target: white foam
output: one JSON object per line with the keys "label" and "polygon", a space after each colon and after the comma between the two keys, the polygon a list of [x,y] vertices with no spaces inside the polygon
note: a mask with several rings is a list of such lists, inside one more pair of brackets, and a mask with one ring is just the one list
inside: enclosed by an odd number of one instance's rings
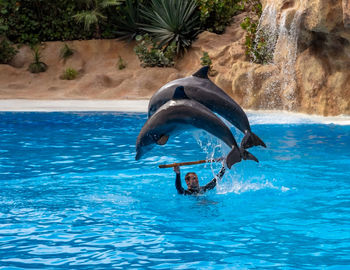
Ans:
{"label": "white foam", "polygon": [[257,111],[247,110],[248,118],[251,125],[258,124],[314,124],[318,123],[323,124],[348,125],[350,125],[350,115],[342,115],[336,116],[326,117],[315,115],[310,115],[299,113],[290,112],[282,111],[263,110]]}
{"label": "white foam", "polygon": [[224,181],[218,184],[217,187],[217,193],[220,194],[225,194],[230,193],[241,194],[247,192],[251,192],[268,189],[277,190],[281,192],[287,192],[291,189],[290,188],[282,186],[277,186],[272,183],[276,181],[275,180],[271,182],[271,181],[267,180],[259,181],[255,179],[243,181],[232,178],[229,179],[232,181]]}

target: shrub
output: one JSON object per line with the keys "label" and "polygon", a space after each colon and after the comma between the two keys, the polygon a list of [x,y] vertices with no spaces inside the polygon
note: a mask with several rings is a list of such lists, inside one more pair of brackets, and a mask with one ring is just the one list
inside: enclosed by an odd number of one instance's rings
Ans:
{"label": "shrub", "polygon": [[39,61],[41,60],[41,54],[40,49],[38,45],[37,45],[33,47],[32,46],[34,62],[31,63],[28,68],[31,73],[36,73],[45,72],[47,69],[47,65],[43,62]]}
{"label": "shrub", "polygon": [[257,36],[258,27],[259,19],[262,13],[262,6],[259,0],[242,0],[242,3],[248,7],[249,7],[252,12],[255,13],[255,16],[247,16],[240,25],[247,32],[246,35],[245,45],[246,47],[246,54],[252,62],[263,64],[266,64],[272,61],[273,56],[270,51],[266,42],[267,38],[266,34],[263,29],[259,29],[259,35]]}
{"label": "shrub", "polygon": [[208,53],[209,52],[203,52],[203,56],[200,58],[201,62],[201,65],[204,66],[209,66],[209,72],[208,72],[210,76],[216,76],[218,72],[217,71],[213,69],[212,62],[212,61]]}
{"label": "shrub", "polygon": [[11,42],[4,38],[0,42],[0,64],[8,64],[17,53],[18,51],[12,44]]}
{"label": "shrub", "polygon": [[67,44],[63,44],[65,45],[61,48],[60,53],[60,57],[65,60],[66,60],[75,53],[74,52]]}
{"label": "shrub", "polygon": [[242,10],[243,7],[240,0],[197,0],[200,12],[200,19],[202,24],[202,28],[212,32],[219,33],[223,33],[226,27],[230,22],[232,18],[238,11]]}
{"label": "shrub", "polygon": [[95,36],[99,38],[101,37],[100,23],[102,20],[106,20],[107,18],[103,13],[106,8],[112,6],[116,6],[121,4],[122,0],[85,0],[85,5],[86,3],[87,10],[81,11],[72,17],[75,18],[78,23],[84,23],[84,30],[89,31],[91,26],[91,25],[95,25]]}
{"label": "shrub", "polygon": [[127,39],[131,40],[135,39],[138,35],[142,34],[142,31],[139,26],[142,22],[142,17],[140,13],[141,5],[140,1],[138,0],[126,0],[125,2],[125,6],[121,6],[120,13],[116,15],[116,20],[118,27],[118,31],[117,29],[116,34],[122,39]]}
{"label": "shrub", "polygon": [[240,4],[242,9],[249,9],[254,13],[256,14],[258,18],[260,18],[262,13],[262,5],[260,1],[261,0],[240,0]]}
{"label": "shrub", "polygon": [[138,36],[137,39],[139,42],[134,49],[134,50],[140,61],[142,67],[153,67],[157,66],[162,67],[169,67],[174,66],[175,62],[176,52],[176,46],[175,41],[164,49],[161,49],[147,34],[144,36]]}
{"label": "shrub", "polygon": [[58,1],[54,0],[0,0],[0,8],[1,12],[0,21],[1,26],[0,29],[9,40],[16,43],[24,43],[33,45],[43,41],[85,39],[93,37],[93,31],[81,31],[81,26],[77,24],[73,16],[84,8],[80,1],[72,0],[62,0]]}
{"label": "shrub", "polygon": [[145,23],[141,25],[141,29],[149,33],[156,42],[158,42],[160,47],[166,47],[171,44],[175,44],[177,54],[181,53],[188,47],[189,47],[200,31],[199,22],[199,14],[195,0],[169,0],[165,1],[161,0],[152,0],[152,3],[150,7],[143,6],[140,13],[144,16]]}
{"label": "shrub", "polygon": [[68,69],[64,70],[63,75],[62,73],[61,79],[68,80],[73,80],[79,75],[78,71],[77,71],[73,68],[66,68]]}
{"label": "shrub", "polygon": [[203,52],[203,56],[200,58],[201,62],[201,65],[204,66],[209,66],[211,69],[212,65],[212,62],[210,57],[209,56],[208,52]]}
{"label": "shrub", "polygon": [[122,70],[126,68],[126,63],[122,58],[120,55],[118,61],[117,65],[119,70]]}

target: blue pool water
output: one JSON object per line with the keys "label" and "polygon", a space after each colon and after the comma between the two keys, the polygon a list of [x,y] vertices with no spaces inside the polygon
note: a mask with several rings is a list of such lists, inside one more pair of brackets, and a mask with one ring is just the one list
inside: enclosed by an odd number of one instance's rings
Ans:
{"label": "blue pool water", "polygon": [[[170,169],[158,169],[158,164],[202,159],[212,155],[219,156],[228,149],[215,147],[216,141],[197,132],[194,139],[190,132],[171,139],[165,147],[158,146],[142,161],[134,161],[134,148],[136,137],[146,118],[145,114],[99,113],[0,113],[0,269],[42,268],[55,269],[67,268],[72,269],[309,269],[350,269],[350,126],[328,125],[292,118],[283,122],[278,115],[272,116],[249,115],[254,131],[267,143],[267,150],[257,147],[249,150],[261,160],[259,164],[249,161],[241,162],[226,174],[216,189],[198,197],[176,195],[174,184],[174,172]],[[221,165],[184,167],[181,172],[197,171],[202,185],[210,180]],[[234,130],[239,142],[242,136]]]}

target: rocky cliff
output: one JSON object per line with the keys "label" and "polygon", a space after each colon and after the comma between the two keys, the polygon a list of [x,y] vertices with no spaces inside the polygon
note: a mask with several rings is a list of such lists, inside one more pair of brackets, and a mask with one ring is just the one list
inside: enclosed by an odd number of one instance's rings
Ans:
{"label": "rocky cliff", "polygon": [[275,43],[273,63],[264,66],[241,61],[237,61],[232,67],[232,89],[228,89],[237,98],[241,97],[241,102],[246,107],[257,109],[282,109],[324,115],[350,114],[350,0],[262,0],[264,11],[259,26],[268,31],[268,35],[275,37]]}

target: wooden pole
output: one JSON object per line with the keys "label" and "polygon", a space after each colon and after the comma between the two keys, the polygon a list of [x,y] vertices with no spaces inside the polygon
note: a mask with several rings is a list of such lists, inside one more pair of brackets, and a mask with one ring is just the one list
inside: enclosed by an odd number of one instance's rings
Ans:
{"label": "wooden pole", "polygon": [[159,168],[169,168],[177,166],[181,166],[192,165],[200,164],[212,162],[218,162],[223,160],[224,158],[220,157],[222,158],[214,159],[205,160],[193,161],[189,162],[175,163],[169,164],[159,165]]}

